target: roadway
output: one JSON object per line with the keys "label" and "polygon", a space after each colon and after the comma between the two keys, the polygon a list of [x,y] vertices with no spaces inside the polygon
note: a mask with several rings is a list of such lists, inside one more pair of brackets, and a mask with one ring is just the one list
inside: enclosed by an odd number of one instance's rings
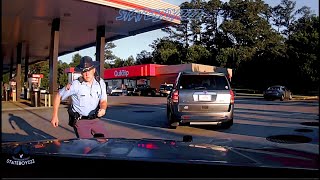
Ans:
{"label": "roadway", "polygon": [[[180,126],[176,129],[168,129],[166,118],[166,98],[162,97],[146,97],[124,96],[109,96],[109,107],[106,114],[103,118],[104,123],[109,132],[108,137],[135,138],[154,138],[182,140],[184,135],[193,135],[193,141],[221,145],[248,147],[258,147],[275,146],[301,150],[310,152],[319,153],[319,105],[318,101],[305,101],[301,100],[289,101],[266,101],[262,98],[236,97],[235,104],[234,125],[229,129],[223,129],[212,126]],[[72,128],[67,125],[68,117],[65,106],[61,106],[59,112],[60,126],[54,129],[50,123],[52,108],[23,108],[23,110],[2,110],[2,141],[27,141],[58,138],[62,139],[75,138]],[[297,135],[309,138],[309,141],[304,143],[280,142],[268,141],[268,137],[276,135]],[[305,125],[304,122],[311,123],[311,125]]]}

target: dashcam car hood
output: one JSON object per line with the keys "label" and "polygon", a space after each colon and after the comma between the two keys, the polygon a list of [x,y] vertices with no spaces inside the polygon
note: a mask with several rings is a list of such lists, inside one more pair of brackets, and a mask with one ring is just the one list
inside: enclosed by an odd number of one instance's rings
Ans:
{"label": "dashcam car hood", "polygon": [[[18,142],[2,143],[2,155],[7,161],[6,166],[15,166],[14,162],[14,157],[19,159],[18,155],[24,154],[23,158],[27,156],[34,159],[34,163],[40,166],[44,166],[56,158],[69,158],[68,162],[78,159],[85,160],[87,164],[91,160],[103,161],[104,160],[121,160],[134,162],[144,162],[144,166],[146,166],[145,162],[160,162],[186,164],[217,165],[220,167],[224,166],[253,167],[267,167],[281,169],[295,169],[318,170],[319,164],[319,156],[311,153],[280,148],[267,148],[255,149],[221,146],[210,144],[202,144],[191,142],[176,141],[172,140],[144,139],[101,138],[93,138],[90,139],[47,140],[30,142]],[[81,161],[75,161],[75,163],[69,163],[75,165]],[[47,158],[47,161],[42,159]]]}

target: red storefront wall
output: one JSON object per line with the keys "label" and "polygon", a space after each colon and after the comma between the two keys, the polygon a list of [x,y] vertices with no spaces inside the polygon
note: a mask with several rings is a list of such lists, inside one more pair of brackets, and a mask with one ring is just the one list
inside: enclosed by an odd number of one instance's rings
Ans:
{"label": "red storefront wall", "polygon": [[105,69],[104,74],[104,79],[123,79],[127,78],[144,77],[156,76],[156,70],[155,70],[158,65],[154,64],[146,64],[144,65],[139,65],[124,67],[108,69]]}
{"label": "red storefront wall", "polygon": [[165,69],[169,67],[170,66],[164,65],[150,64],[146,64],[144,65],[138,65],[126,67],[107,69],[105,69],[104,74],[104,78],[105,80],[112,79],[124,79],[135,78],[139,79],[140,78],[144,78],[148,77],[150,80],[150,87],[155,88],[159,89],[160,84],[165,83],[173,83],[176,77],[177,73],[173,73],[165,74],[169,72],[162,72],[161,69]]}

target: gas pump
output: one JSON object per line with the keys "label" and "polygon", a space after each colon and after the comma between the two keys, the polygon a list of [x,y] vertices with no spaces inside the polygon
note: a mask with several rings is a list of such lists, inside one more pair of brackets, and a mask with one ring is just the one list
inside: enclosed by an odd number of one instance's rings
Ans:
{"label": "gas pump", "polygon": [[68,83],[72,83],[72,81],[78,79],[81,75],[81,73],[72,72],[68,72]]}
{"label": "gas pump", "polygon": [[[71,68],[66,68],[65,71],[66,74],[67,72],[68,82],[69,83],[71,84],[72,82],[73,81],[77,79],[81,76],[82,76],[81,73],[76,72],[74,68],[75,67],[69,67]],[[68,100],[68,103],[71,103],[71,98],[69,96]]]}
{"label": "gas pump", "polygon": [[10,94],[11,99],[12,97],[12,101],[16,101],[16,80],[15,82],[14,78],[12,78],[9,83],[10,87],[8,94],[9,92]]}
{"label": "gas pump", "polygon": [[5,101],[9,101],[10,99],[10,85],[8,83],[4,83],[3,88],[4,88],[3,91],[4,99]]}
{"label": "gas pump", "polygon": [[29,99],[30,99],[29,91],[28,84],[27,82],[24,82],[23,87],[23,93],[24,99],[28,100]]}
{"label": "gas pump", "polygon": [[68,82],[68,83],[72,83],[72,81],[78,79],[81,75],[82,77],[81,73],[77,72],[76,72],[74,67],[69,67],[71,68],[66,68],[65,71],[66,74],[67,72]]}
{"label": "gas pump", "polygon": [[31,93],[31,105],[35,107],[39,107],[40,105],[40,92],[41,78],[43,78],[43,74],[31,74],[28,79],[29,85],[29,90],[30,90],[28,94]]}

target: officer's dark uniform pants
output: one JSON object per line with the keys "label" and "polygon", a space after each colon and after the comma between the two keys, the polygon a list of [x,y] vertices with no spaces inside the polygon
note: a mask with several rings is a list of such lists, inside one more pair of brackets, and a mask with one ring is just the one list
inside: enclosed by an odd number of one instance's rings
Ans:
{"label": "officer's dark uniform pants", "polygon": [[105,124],[98,118],[89,120],[85,119],[78,120],[74,128],[76,134],[78,138],[93,138],[93,135],[96,134],[103,134],[105,138],[106,136],[107,138],[107,131],[105,127]]}

